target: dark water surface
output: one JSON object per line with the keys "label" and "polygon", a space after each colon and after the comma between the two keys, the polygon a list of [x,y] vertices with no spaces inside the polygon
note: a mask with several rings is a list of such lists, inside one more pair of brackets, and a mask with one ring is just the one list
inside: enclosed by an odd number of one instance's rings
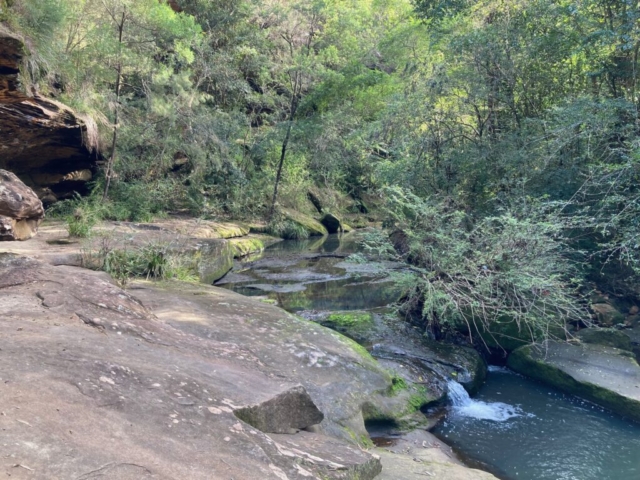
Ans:
{"label": "dark water surface", "polygon": [[265,296],[276,301],[282,308],[294,312],[353,310],[367,310],[389,305],[399,298],[399,290],[387,278],[390,271],[401,269],[403,265],[391,262],[362,261],[358,263],[350,260],[349,255],[361,251],[357,233],[340,236],[336,235],[299,241],[283,241],[271,246],[257,259],[236,263],[233,271],[216,284],[248,296]]}
{"label": "dark water surface", "polygon": [[[485,384],[466,410],[453,407],[444,422],[432,432],[455,448],[465,457],[474,460],[501,478],[515,480],[640,480],[640,426],[574,397],[566,395],[506,370],[493,368]],[[500,421],[484,419],[475,411],[476,403],[492,406],[496,402],[510,407],[510,414],[503,415]],[[477,410],[483,411],[484,407],[480,405]]]}

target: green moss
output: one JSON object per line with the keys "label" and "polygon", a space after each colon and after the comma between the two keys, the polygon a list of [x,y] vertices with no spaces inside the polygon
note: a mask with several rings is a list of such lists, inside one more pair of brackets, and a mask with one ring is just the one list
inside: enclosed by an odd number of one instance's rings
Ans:
{"label": "green moss", "polygon": [[342,312],[338,313],[333,313],[328,316],[326,322],[331,323],[342,326],[351,326],[360,324],[365,323],[370,323],[373,321],[373,317],[371,313],[367,312]]}
{"label": "green moss", "polygon": [[389,393],[393,396],[398,395],[402,391],[408,389],[408,385],[403,378],[393,374],[392,378],[392,382]]}
{"label": "green moss", "polygon": [[265,248],[265,244],[260,238],[250,237],[243,238],[236,238],[230,240],[231,245],[234,250],[234,257],[237,258],[245,257],[245,256],[262,252]]}
{"label": "green moss", "polygon": [[375,447],[370,438],[365,434],[361,434],[359,435],[350,428],[348,427],[344,427],[345,432],[348,434],[349,438],[351,438],[353,442],[366,449]]}
{"label": "green moss", "polygon": [[303,227],[307,231],[310,236],[323,236],[328,234],[327,229],[318,221],[311,217],[295,211],[291,210],[285,210],[283,213],[287,219]]}
{"label": "green moss", "polygon": [[409,408],[413,411],[417,411],[421,408],[428,403],[428,399],[425,398],[425,395],[418,393],[414,393],[409,397],[408,402]]}
{"label": "green moss", "polygon": [[376,361],[371,355],[367,349],[353,340],[343,335],[337,334],[339,336],[338,338],[352,348],[355,352],[359,354],[365,362],[369,362],[373,363],[377,365]]}
{"label": "green moss", "polygon": [[350,338],[360,344],[368,345],[375,330],[375,326],[373,314],[366,312],[339,312],[333,313],[320,322],[323,326],[333,329]]}
{"label": "green moss", "polygon": [[220,237],[220,238],[227,239],[241,237],[245,236],[249,234],[250,228],[247,226],[237,224],[225,223],[220,224],[216,223],[213,228]]}
{"label": "green moss", "polygon": [[407,403],[409,412],[414,412],[419,410],[433,400],[430,396],[427,390],[424,385],[412,385],[410,389],[412,393],[409,395]]}

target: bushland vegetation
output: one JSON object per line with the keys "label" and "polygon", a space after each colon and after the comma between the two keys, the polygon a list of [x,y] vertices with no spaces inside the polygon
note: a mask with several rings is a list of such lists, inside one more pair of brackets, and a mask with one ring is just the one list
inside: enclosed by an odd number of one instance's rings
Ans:
{"label": "bushland vegetation", "polygon": [[219,0],[0,0],[0,22],[25,38],[31,53],[22,73],[31,86],[66,103],[97,124],[105,167],[92,196],[56,208],[69,214],[140,220],[172,211],[185,211],[197,216],[274,217],[279,206],[303,209],[310,191],[323,191],[327,208],[350,207],[355,213],[377,209],[402,244],[392,252],[420,270],[409,297],[429,325],[473,319],[487,323],[506,315],[527,323],[577,322],[586,317],[583,299],[592,281],[618,295],[640,296],[640,166],[638,126],[638,68],[640,6],[627,0]]}

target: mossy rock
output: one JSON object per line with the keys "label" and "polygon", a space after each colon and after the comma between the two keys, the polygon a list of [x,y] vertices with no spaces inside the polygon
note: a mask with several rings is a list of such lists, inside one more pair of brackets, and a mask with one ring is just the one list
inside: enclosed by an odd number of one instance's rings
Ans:
{"label": "mossy rock", "polygon": [[241,237],[248,235],[250,231],[249,227],[244,225],[228,223],[216,223],[213,227],[220,236],[220,238],[227,239]]}
{"label": "mossy rock", "polygon": [[599,324],[605,326],[611,326],[625,322],[625,316],[614,307],[607,303],[598,303],[590,305],[592,309]]}
{"label": "mossy rock", "polygon": [[591,344],[575,345],[558,342],[550,342],[544,347],[530,345],[518,348],[508,356],[508,366],[519,373],[552,386],[567,393],[584,398],[621,415],[636,421],[640,421],[640,368],[630,352],[614,348]]}
{"label": "mossy rock", "polygon": [[431,351],[436,352],[438,357],[442,360],[442,365],[451,367],[446,376],[452,379],[463,385],[466,390],[471,394],[476,394],[486,379],[488,368],[486,363],[482,357],[475,349],[463,346],[430,340],[425,340],[424,343]]}
{"label": "mossy rock", "polygon": [[237,223],[219,222],[207,220],[185,219],[171,219],[164,221],[159,221],[154,223],[142,224],[136,224],[136,228],[141,228],[146,229],[153,228],[173,231],[189,237],[201,239],[225,239],[241,237],[249,234],[250,229],[249,226]]}
{"label": "mossy rock", "polygon": [[269,236],[262,236],[251,235],[240,238],[235,238],[228,240],[234,250],[234,258],[241,258],[249,255],[258,254],[264,251],[266,247],[280,240]]}
{"label": "mossy rock", "polygon": [[229,241],[220,239],[221,240],[213,240],[205,242],[193,256],[197,266],[197,271],[201,282],[207,284],[212,284],[228,273],[233,267],[234,256],[236,252],[232,245]]}
{"label": "mossy rock", "polygon": [[301,226],[308,232],[309,236],[323,236],[328,234],[327,229],[317,220],[307,215],[291,210],[284,210],[283,213],[286,218],[291,221]]}
{"label": "mossy rock", "polygon": [[403,380],[399,388],[398,377],[394,377],[392,385],[387,395],[383,401],[374,402],[365,402],[363,406],[363,416],[366,422],[381,423],[392,423],[397,430],[404,431],[409,431],[428,425],[429,419],[420,410],[439,399],[423,385],[419,385]]}
{"label": "mossy rock", "polygon": [[[536,342],[544,340],[549,334],[552,338],[565,339],[565,331],[562,324],[551,323],[544,325],[540,324],[532,325],[528,325],[523,322],[518,322],[512,317],[503,315],[492,321],[488,328],[480,319],[470,322],[473,336],[481,337],[478,344],[492,349],[503,350],[510,352],[520,347]],[[458,330],[468,334],[468,327],[466,323],[459,321],[457,325]]]}
{"label": "mossy rock", "polygon": [[373,314],[369,312],[355,311],[333,312],[325,319],[319,323],[324,326],[336,331],[352,339],[360,344],[368,344],[371,333],[375,327]]}
{"label": "mossy rock", "polygon": [[580,331],[576,336],[583,342],[618,348],[624,350],[633,351],[630,338],[622,331],[610,328],[603,329],[601,328],[589,328]]}
{"label": "mossy rock", "polygon": [[264,222],[258,223],[259,222],[254,222],[249,225],[249,230],[250,234],[267,234],[269,230],[269,224]]}

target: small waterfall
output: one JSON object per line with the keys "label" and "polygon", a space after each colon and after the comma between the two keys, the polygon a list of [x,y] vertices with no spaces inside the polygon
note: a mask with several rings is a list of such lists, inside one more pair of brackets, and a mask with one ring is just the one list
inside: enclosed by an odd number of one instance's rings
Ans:
{"label": "small waterfall", "polygon": [[452,380],[448,382],[448,397],[454,407],[459,407],[466,406],[472,403],[472,400],[468,393],[461,384]]}
{"label": "small waterfall", "polygon": [[472,399],[462,385],[456,381],[450,380],[448,383],[448,397],[452,404],[454,414],[460,416],[483,420],[489,420],[499,422],[503,422],[511,418],[521,416],[522,412],[520,408],[500,402],[493,402],[489,403]]}

